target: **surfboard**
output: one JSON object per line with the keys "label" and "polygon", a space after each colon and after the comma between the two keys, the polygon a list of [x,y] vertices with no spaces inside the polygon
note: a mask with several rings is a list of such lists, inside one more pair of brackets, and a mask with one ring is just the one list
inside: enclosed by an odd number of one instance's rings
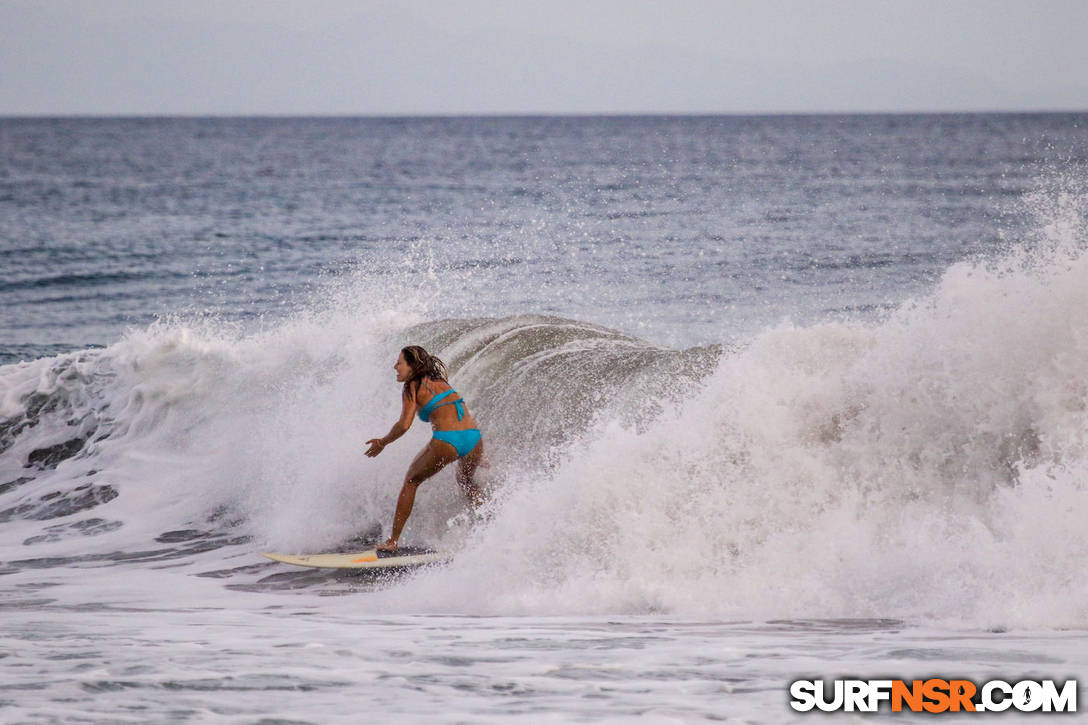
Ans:
{"label": "surfboard", "polygon": [[304,555],[297,555],[267,552],[261,552],[263,556],[278,562],[299,566],[308,567],[340,569],[379,569],[403,567],[412,567],[445,562],[451,558],[450,553],[419,549],[408,549],[402,548],[396,552],[380,552],[375,549],[344,553],[327,553]]}

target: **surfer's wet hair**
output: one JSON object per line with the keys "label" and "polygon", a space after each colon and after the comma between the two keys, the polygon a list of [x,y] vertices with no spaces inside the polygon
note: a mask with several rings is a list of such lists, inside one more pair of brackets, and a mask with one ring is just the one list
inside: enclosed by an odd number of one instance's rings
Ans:
{"label": "surfer's wet hair", "polygon": [[403,347],[401,353],[411,370],[411,374],[404,384],[404,394],[410,394],[412,383],[417,381],[424,377],[448,382],[448,369],[445,363],[437,357],[431,355],[423,348],[417,345]]}

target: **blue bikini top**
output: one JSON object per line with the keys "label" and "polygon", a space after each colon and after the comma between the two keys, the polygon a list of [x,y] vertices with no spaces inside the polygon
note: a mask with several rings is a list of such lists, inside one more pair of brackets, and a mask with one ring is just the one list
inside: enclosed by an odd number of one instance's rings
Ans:
{"label": "blue bikini top", "polygon": [[452,405],[456,406],[459,421],[463,419],[465,412],[464,402],[460,398],[454,401],[438,402],[456,392],[452,388],[439,394],[434,395],[423,408],[419,410],[418,415],[421,421],[428,422],[431,414],[436,408],[448,405]]}

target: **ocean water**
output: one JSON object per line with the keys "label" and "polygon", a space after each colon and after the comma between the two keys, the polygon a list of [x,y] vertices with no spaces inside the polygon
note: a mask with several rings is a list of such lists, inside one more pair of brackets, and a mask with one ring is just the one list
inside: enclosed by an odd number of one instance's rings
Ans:
{"label": "ocean water", "polygon": [[[803,722],[788,706],[791,680],[845,677],[1071,679],[1088,673],[1088,114],[898,116],[335,119],[0,119],[0,720],[7,722],[356,722],[365,717],[413,722]],[[258,552],[346,549],[386,536],[401,476],[429,433],[419,424],[375,460],[364,457],[364,440],[384,434],[400,412],[392,365],[399,347],[415,342],[441,355],[485,432],[488,505],[469,515],[448,470],[422,486],[403,543],[454,550],[452,563],[392,577],[295,569],[263,559]]]}

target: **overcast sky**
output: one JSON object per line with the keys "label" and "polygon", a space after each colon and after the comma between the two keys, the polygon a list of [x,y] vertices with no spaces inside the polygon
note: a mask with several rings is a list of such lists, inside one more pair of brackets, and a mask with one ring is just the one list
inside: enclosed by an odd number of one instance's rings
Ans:
{"label": "overcast sky", "polygon": [[895,0],[735,0],[434,0],[0,0],[0,114],[277,114],[704,113],[1088,109],[1088,0]]}

